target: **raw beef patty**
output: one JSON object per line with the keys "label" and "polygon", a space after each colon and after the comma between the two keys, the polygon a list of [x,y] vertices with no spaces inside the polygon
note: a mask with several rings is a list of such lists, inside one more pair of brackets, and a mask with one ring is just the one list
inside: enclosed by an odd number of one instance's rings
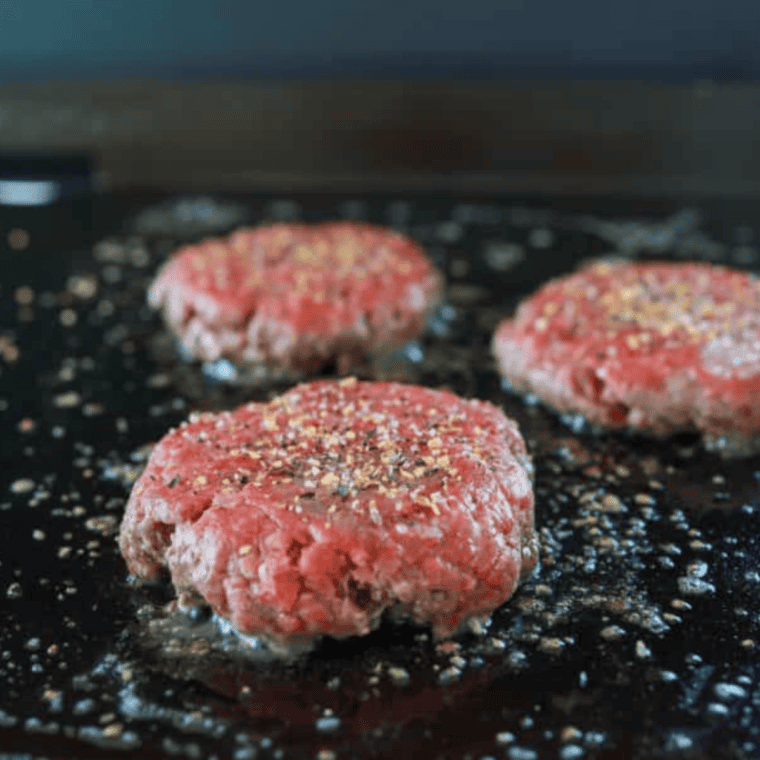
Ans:
{"label": "raw beef patty", "polygon": [[706,446],[727,456],[750,454],[758,450],[760,422],[760,281],[750,274],[723,267],[694,263],[621,263],[602,262],[550,282],[521,304],[514,316],[499,324],[492,347],[502,374],[517,392],[534,394],[561,413],[580,413],[589,421],[608,428],[629,427],[659,435],[688,431],[701,433]]}
{"label": "raw beef patty", "polygon": [[259,635],[280,647],[307,644],[320,635],[345,636],[365,634],[377,626],[385,609],[431,626],[437,638],[455,633],[470,620],[482,620],[512,595],[519,579],[533,568],[537,560],[533,518],[532,467],[524,443],[513,422],[491,403],[460,398],[449,392],[393,383],[365,382],[350,379],[303,384],[267,403],[251,403],[232,412],[199,414],[166,435],[156,447],[129,500],[120,533],[120,546],[131,574],[147,579],[156,578],[166,566],[183,605],[205,600],[240,632]]}
{"label": "raw beef patty", "polygon": [[309,373],[333,362],[342,374],[367,357],[385,353],[419,335],[424,330],[429,312],[438,304],[442,294],[442,279],[418,244],[390,230],[365,224],[343,222],[320,224],[277,224],[238,231],[225,238],[214,239],[179,249],[157,275],[149,290],[148,300],[177,335],[186,355],[209,363],[225,357],[241,368],[252,365]]}

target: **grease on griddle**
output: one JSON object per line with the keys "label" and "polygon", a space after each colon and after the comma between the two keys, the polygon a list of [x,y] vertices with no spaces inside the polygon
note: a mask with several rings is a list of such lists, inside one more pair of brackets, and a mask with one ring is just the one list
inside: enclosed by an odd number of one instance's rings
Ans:
{"label": "grease on griddle", "polygon": [[246,205],[231,201],[219,200],[209,196],[199,196],[171,199],[141,210],[131,222],[132,229],[141,235],[194,236],[201,234],[209,234],[222,231],[243,223],[249,218],[250,212]]}
{"label": "grease on griddle", "polygon": [[[209,383],[194,368],[180,368],[173,354],[157,356],[148,347],[158,322],[141,308],[150,271],[175,246],[171,238],[113,237],[73,262],[51,256],[57,275],[30,267],[7,273],[2,292],[21,295],[0,301],[4,336],[17,351],[1,361],[0,433],[14,447],[0,495],[3,519],[13,520],[14,540],[0,559],[0,591],[7,614],[0,636],[0,676],[7,688],[0,706],[0,742],[12,736],[58,742],[74,755],[83,744],[96,745],[83,753],[156,748],[156,752],[183,757],[233,756],[236,760],[292,754],[327,759],[394,752],[395,756],[506,757],[600,757],[624,750],[629,739],[640,757],[672,756],[677,751],[748,758],[758,753],[760,607],[756,557],[760,555],[759,485],[752,466],[725,465],[686,439],[675,444],[606,435],[596,439],[570,433],[547,413],[502,394],[485,347],[498,316],[548,275],[570,270],[581,257],[601,254],[608,244],[580,231],[581,217],[482,202],[427,207],[421,200],[369,201],[339,209],[407,229],[423,227],[439,265],[459,271],[456,314],[446,329],[421,341],[422,358],[408,363],[416,381],[495,401],[519,421],[537,459],[540,493],[537,508],[544,562],[539,574],[518,591],[513,608],[496,613],[487,629],[433,646],[425,630],[387,624],[370,641],[326,642],[318,653],[294,663],[249,663],[227,652],[198,657],[204,638],[190,633],[176,646],[151,648],[149,635],[171,617],[160,597],[138,618],[133,603],[144,604],[124,582],[111,531],[145,456],[132,454],[194,410],[229,408],[283,391],[276,383],[249,392]],[[679,231],[672,255],[710,258],[726,251],[697,229]],[[329,201],[270,206],[269,212],[316,219],[336,216]],[[532,253],[507,268],[486,247],[504,240]],[[54,397],[72,392],[80,396],[78,404],[55,406]],[[57,320],[69,308],[77,319],[67,328]],[[546,230],[555,237],[551,249],[541,248]],[[37,401],[18,387],[41,388]],[[723,750],[727,729],[735,738],[732,749]],[[755,251],[737,252],[756,265]]]}

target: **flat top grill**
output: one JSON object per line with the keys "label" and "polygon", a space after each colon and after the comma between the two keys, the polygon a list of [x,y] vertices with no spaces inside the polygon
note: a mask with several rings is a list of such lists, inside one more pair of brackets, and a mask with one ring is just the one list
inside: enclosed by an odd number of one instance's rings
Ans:
{"label": "flat top grill", "polygon": [[[487,349],[495,324],[542,281],[575,268],[583,260],[604,255],[706,260],[760,270],[755,224],[757,204],[714,200],[690,211],[666,201],[419,196],[247,196],[181,199],[126,195],[87,199],[44,209],[1,210],[5,268],[0,283],[0,522],[0,596],[5,622],[0,634],[0,751],[37,757],[212,758],[472,758],[752,758],[760,755],[760,458],[726,462],[701,450],[694,435],[660,441],[622,434],[591,435],[578,420],[564,420],[503,390]],[[169,612],[170,587],[131,588],[114,540],[129,490],[153,443],[193,410],[224,409],[286,390],[281,382],[246,389],[227,385],[178,359],[158,319],[144,306],[144,291],[155,270],[179,243],[245,224],[271,220],[361,218],[394,227],[420,240],[448,278],[449,321],[405,353],[404,378],[493,401],[519,422],[536,464],[536,519],[542,542],[539,571],[494,615],[488,631],[434,644],[425,629],[387,623],[368,637],[325,643],[294,664],[243,658],[239,643],[215,630],[202,608],[187,616]]]}

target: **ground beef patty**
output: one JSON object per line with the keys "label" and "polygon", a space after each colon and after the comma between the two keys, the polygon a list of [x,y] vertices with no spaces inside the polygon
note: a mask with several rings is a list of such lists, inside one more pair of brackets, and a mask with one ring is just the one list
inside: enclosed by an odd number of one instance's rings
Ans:
{"label": "ground beef patty", "polygon": [[485,402],[461,399],[449,392],[391,383],[348,380],[306,383],[267,403],[251,403],[232,412],[197,414],[158,443],[128,502],[119,541],[131,574],[154,579],[166,565],[181,600],[189,604],[200,596],[240,632],[260,635],[280,646],[306,643],[320,635],[347,636],[367,633],[378,625],[383,610],[404,611],[414,622],[431,624],[437,638],[452,634],[470,619],[484,618],[513,594],[519,578],[535,567],[537,547],[533,524],[532,467],[519,431],[499,409]]}
{"label": "ground beef patty", "polygon": [[162,311],[165,321],[178,336],[185,352],[194,358],[212,362],[224,357],[241,366],[258,365],[311,372],[334,360],[342,373],[366,357],[386,352],[423,332],[428,314],[441,298],[443,281],[418,244],[396,233],[367,224],[341,222],[322,224],[277,224],[238,231],[225,238],[215,239],[179,249],[159,273],[149,290],[149,305]]}
{"label": "ground beef patty", "polygon": [[728,456],[753,453],[759,447],[760,415],[760,281],[747,273],[705,264],[601,262],[550,282],[521,304],[514,317],[499,324],[492,345],[501,373],[518,392],[531,392],[562,413],[580,413],[590,421],[609,428],[630,427],[660,435],[683,431],[701,431],[706,445]]}

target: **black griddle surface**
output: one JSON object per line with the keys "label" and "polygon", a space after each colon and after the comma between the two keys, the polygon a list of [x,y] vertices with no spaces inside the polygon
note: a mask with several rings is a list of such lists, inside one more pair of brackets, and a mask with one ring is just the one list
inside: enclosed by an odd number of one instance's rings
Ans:
{"label": "black griddle surface", "polygon": [[[158,197],[103,197],[46,209],[0,210],[4,267],[0,285],[0,526],[0,597],[4,620],[0,640],[0,760],[11,757],[128,758],[450,758],[534,760],[541,758],[759,758],[760,752],[760,458],[728,462],[701,451],[693,436],[659,441],[614,434],[596,436],[502,390],[487,349],[497,320],[548,277],[570,271],[584,259],[608,254],[716,261],[753,269],[760,267],[755,225],[759,204],[723,201],[700,204],[701,219],[674,202],[427,197],[235,197],[233,207],[187,201],[140,216]],[[359,218],[393,226],[418,238],[448,277],[448,316],[399,370],[407,380],[491,400],[519,422],[536,464],[536,518],[541,537],[540,569],[494,617],[486,633],[433,644],[426,630],[388,623],[369,637],[339,642],[327,639],[313,654],[292,664],[245,660],[229,641],[211,637],[203,609],[194,621],[164,612],[171,588],[131,589],[114,540],[129,490],[152,444],[193,410],[222,409],[284,391],[285,383],[243,389],[213,381],[177,359],[158,319],[144,306],[144,291],[157,267],[180,242],[244,220]]]}

